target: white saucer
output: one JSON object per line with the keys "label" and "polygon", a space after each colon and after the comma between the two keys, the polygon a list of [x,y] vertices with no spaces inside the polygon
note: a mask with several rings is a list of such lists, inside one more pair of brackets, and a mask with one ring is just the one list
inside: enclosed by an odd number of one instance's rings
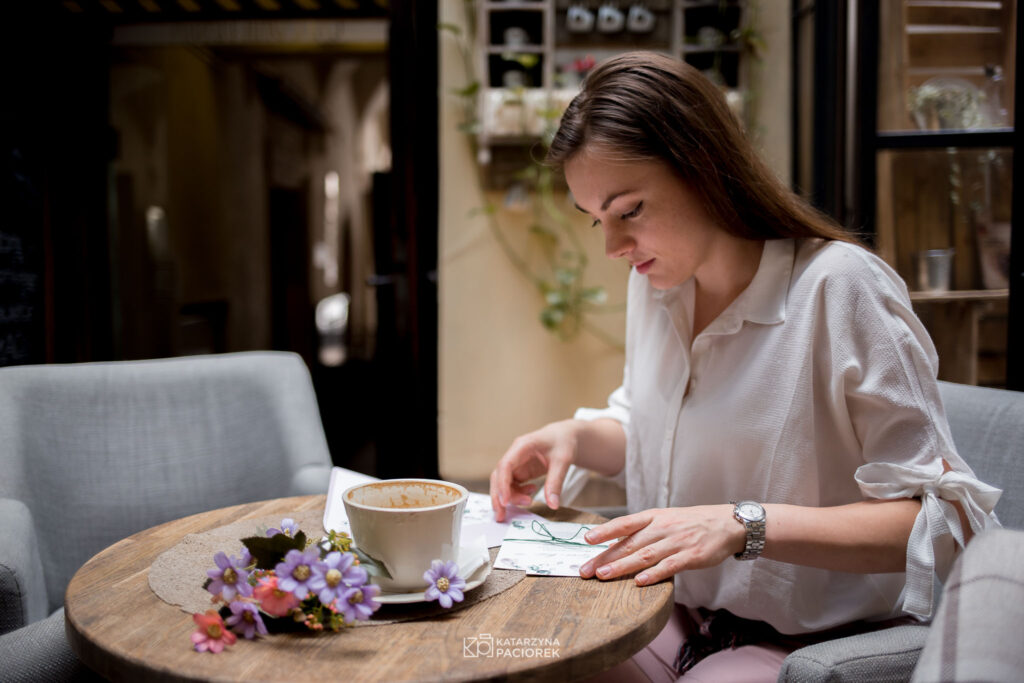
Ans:
{"label": "white saucer", "polygon": [[[373,600],[382,604],[402,604],[426,602],[425,591],[404,593],[392,592],[383,592]],[[463,590],[464,593],[481,586],[491,571],[490,555],[485,547],[482,551],[485,558],[480,566],[469,576],[465,577],[466,585]],[[461,546],[458,559],[459,566],[470,566],[479,560],[480,548]],[[370,577],[372,583],[374,577]]]}

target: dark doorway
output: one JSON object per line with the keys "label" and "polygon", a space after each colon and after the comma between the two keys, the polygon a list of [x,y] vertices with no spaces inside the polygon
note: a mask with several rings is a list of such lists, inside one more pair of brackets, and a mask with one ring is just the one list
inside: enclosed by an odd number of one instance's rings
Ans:
{"label": "dark doorway", "polygon": [[[0,364],[113,360],[270,348],[300,352],[311,370],[334,463],[379,476],[437,476],[437,140],[436,5],[432,2],[397,2],[387,11],[371,0],[350,3],[288,4],[272,19],[300,19],[321,39],[316,45],[225,44],[164,40],[159,35],[194,35],[198,25],[243,20],[268,34],[292,29],[268,19],[257,4],[244,4],[242,14],[227,16],[219,3],[198,2],[199,14],[170,9],[158,18],[127,1],[115,16],[98,3],[45,3],[5,25],[4,75],[9,94],[4,109],[4,205],[14,208],[14,223],[0,228],[0,317]],[[336,167],[324,161],[337,156],[337,144],[366,144],[348,124],[369,111],[384,112],[381,138],[389,146],[388,167]],[[380,49],[325,44],[321,37],[344,20],[379,26]],[[348,297],[347,328],[317,328],[317,306],[338,293]],[[355,115],[342,124],[320,97],[341,73],[351,98],[336,96],[333,104]],[[341,208],[331,213],[331,187]],[[160,168],[189,170],[159,176]],[[323,353],[329,335],[333,352]]]}

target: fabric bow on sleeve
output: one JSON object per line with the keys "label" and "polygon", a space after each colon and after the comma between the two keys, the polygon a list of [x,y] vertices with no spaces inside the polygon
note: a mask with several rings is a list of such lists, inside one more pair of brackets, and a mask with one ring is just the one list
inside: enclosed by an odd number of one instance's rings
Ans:
{"label": "fabric bow on sleeve", "polygon": [[[975,534],[999,524],[992,512],[1002,493],[1000,489],[991,486],[966,473],[955,471],[942,472],[938,477],[927,468],[876,462],[861,466],[854,475],[863,494],[871,498],[888,499],[920,497],[922,506],[911,533],[907,549],[906,581],[903,610],[913,615],[928,619],[932,615],[934,575],[944,580],[951,567],[955,549],[948,541],[950,536],[960,548],[965,545],[965,537],[958,514],[951,501],[959,501]],[[940,563],[936,563],[936,548],[940,548]]]}

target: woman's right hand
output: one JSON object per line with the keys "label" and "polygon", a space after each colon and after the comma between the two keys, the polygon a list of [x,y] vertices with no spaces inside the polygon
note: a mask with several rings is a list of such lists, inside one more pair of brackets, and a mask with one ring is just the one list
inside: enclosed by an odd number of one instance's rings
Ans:
{"label": "woman's right hand", "polygon": [[546,474],[545,489],[545,500],[550,508],[557,510],[563,484],[568,468],[575,461],[581,423],[576,420],[566,420],[548,424],[540,429],[516,438],[500,460],[490,477],[490,495],[496,521],[503,522],[506,514],[505,506],[510,504],[528,506],[537,487],[528,481]]}

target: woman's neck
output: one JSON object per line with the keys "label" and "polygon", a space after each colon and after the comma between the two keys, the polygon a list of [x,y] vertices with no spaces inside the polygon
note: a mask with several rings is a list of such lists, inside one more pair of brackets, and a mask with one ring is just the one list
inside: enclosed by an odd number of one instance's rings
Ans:
{"label": "woman's neck", "polygon": [[757,240],[748,240],[723,233],[719,243],[715,245],[710,257],[695,274],[695,298],[693,335],[694,339],[736,299],[747,287],[753,279],[760,263],[764,242]]}

